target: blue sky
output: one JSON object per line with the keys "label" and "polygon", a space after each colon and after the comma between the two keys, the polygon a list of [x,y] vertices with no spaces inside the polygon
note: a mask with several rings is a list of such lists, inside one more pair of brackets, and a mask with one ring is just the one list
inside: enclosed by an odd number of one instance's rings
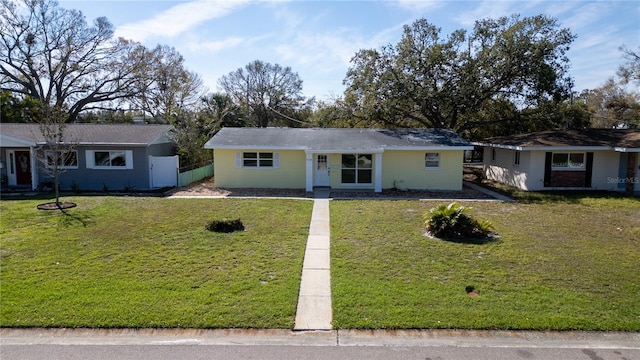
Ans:
{"label": "blue sky", "polygon": [[218,91],[217,79],[255,60],[260,60],[289,67],[303,79],[303,94],[323,101],[342,95],[344,88],[342,84],[352,56],[360,49],[369,49],[397,43],[402,36],[402,26],[424,17],[431,23],[441,28],[445,36],[457,29],[472,29],[475,19],[492,18],[518,13],[524,16],[546,14],[557,19],[562,27],[569,27],[577,36],[568,55],[572,63],[571,76],[575,79],[576,91],[601,86],[623,62],[619,48],[623,44],[637,51],[640,42],[640,1],[556,1],[540,0],[518,1],[443,1],[413,0],[309,1],[303,0],[259,1],[237,0],[155,1],[116,1],[72,0],[59,2],[61,7],[81,10],[90,22],[98,16],[106,16],[116,28],[116,35],[141,42],[149,48],[161,43],[175,47],[185,58],[187,68],[200,74],[209,91]]}

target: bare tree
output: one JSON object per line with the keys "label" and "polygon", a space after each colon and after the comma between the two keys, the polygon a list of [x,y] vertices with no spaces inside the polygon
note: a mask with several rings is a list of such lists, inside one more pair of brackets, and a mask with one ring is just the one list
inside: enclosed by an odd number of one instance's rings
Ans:
{"label": "bare tree", "polygon": [[290,67],[284,67],[257,60],[224,76],[219,80],[219,84],[225,91],[247,114],[252,125],[258,127],[266,127],[272,125],[279,119],[287,119],[280,114],[289,113],[302,105],[305,100],[302,94],[302,82],[297,73],[293,72]]}
{"label": "bare tree", "polygon": [[[630,82],[634,82],[640,85],[640,52],[635,52],[625,46],[623,46],[619,49],[624,53],[623,57],[626,61],[625,64],[620,66],[618,70],[618,76],[620,76],[624,85]],[[640,46],[638,49],[640,50]]]}
{"label": "bare tree", "polygon": [[77,154],[75,150],[75,144],[67,139],[65,130],[67,126],[68,110],[58,107],[51,107],[46,104],[42,104],[34,110],[30,111],[27,116],[39,125],[39,129],[45,141],[44,145],[40,146],[36,152],[36,159],[41,165],[39,168],[48,176],[53,179],[52,186],[55,196],[55,204],[57,208],[61,209],[60,194],[60,175],[66,171],[69,167],[77,166],[78,162]]}
{"label": "bare tree", "polygon": [[92,25],[88,25],[83,14],[79,11],[60,8],[55,0],[22,0],[26,11],[22,9],[13,0],[0,0],[0,90],[7,90],[15,94],[36,99],[52,108],[67,109],[67,122],[74,121],[82,110],[103,108],[105,103],[132,98],[135,94],[137,75],[146,63],[147,50],[140,44],[126,40],[113,38],[113,25],[104,17],[96,18]]}
{"label": "bare tree", "polygon": [[184,66],[184,58],[172,47],[159,45],[154,49],[148,52],[148,64],[140,69],[137,83],[139,96],[134,100],[135,106],[158,121],[168,123],[173,123],[175,118],[179,117],[181,112],[192,110],[196,105],[205,91],[202,80],[198,74],[187,70]]}

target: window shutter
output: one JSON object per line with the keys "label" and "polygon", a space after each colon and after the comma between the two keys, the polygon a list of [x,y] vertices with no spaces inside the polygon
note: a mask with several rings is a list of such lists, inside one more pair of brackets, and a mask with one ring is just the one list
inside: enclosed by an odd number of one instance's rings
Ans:
{"label": "window shutter", "polygon": [[545,161],[544,174],[543,187],[547,187],[551,186],[551,181],[552,161],[552,152],[546,152],[545,155]]}
{"label": "window shutter", "polygon": [[586,155],[586,164],[585,183],[584,187],[591,187],[592,185],[593,162],[593,157],[594,153],[592,152],[587,152]]}
{"label": "window shutter", "polygon": [[237,153],[236,151],[236,168],[242,168],[242,154],[239,150]]}
{"label": "window shutter", "polygon": [[92,150],[86,150],[85,154],[86,158],[86,168],[90,169],[95,167],[94,151]]}
{"label": "window shutter", "polygon": [[273,154],[273,167],[275,168],[279,168],[280,166],[280,159],[279,154],[280,153],[276,152],[274,153]]}

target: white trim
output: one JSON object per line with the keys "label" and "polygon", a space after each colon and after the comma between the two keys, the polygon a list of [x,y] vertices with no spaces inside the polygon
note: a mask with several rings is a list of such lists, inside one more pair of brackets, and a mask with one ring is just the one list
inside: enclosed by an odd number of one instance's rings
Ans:
{"label": "white trim", "polygon": [[467,150],[474,150],[474,146],[451,146],[441,145],[439,146],[385,146],[384,148],[387,150],[397,150],[418,151],[444,151]]}
{"label": "white trim", "polygon": [[382,153],[376,153],[375,156],[374,162],[373,164],[375,173],[374,178],[374,191],[380,193],[378,192],[382,192],[382,162],[383,164],[382,157]]}
{"label": "white trim", "polygon": [[24,147],[26,146],[31,147],[36,145],[36,143],[32,141],[27,140],[3,134],[0,134],[0,143],[2,147]]}
{"label": "white trim", "polygon": [[[86,162],[86,169],[103,170],[129,170],[134,169],[133,158],[133,150],[117,150],[103,149],[97,150],[85,150]],[[125,152],[125,166],[99,166],[95,165],[95,152]]]}
{"label": "white trim", "polygon": [[[586,152],[574,151],[572,152],[552,152],[551,169],[553,171],[586,171]],[[567,154],[567,167],[557,166],[553,166],[553,156],[557,154]],[[571,156],[571,154],[579,154],[583,155],[583,159],[582,166],[577,167],[569,165]]]}
{"label": "white trim", "polygon": [[640,153],[640,148],[628,148],[618,147],[614,147],[613,150],[617,152],[635,153]]}
{"label": "white trim", "polygon": [[79,154],[77,150],[44,150],[44,154],[46,161],[46,167],[49,169],[53,168],[49,165],[48,153],[57,152],[65,153],[74,152],[76,153],[75,158],[76,156],[76,165],[72,166],[65,166],[64,164],[59,166],[58,168],[61,169],[78,169],[79,167],[79,157],[78,159]]}
{"label": "white trim", "polygon": [[[424,163],[424,169],[428,171],[440,170],[441,159],[440,152],[425,152]],[[436,154],[438,159],[437,161],[439,165],[431,167],[426,166],[427,158],[427,154]]]}
{"label": "white trim", "polygon": [[[236,167],[244,169],[252,169],[256,170],[263,169],[278,169],[280,166],[280,159],[279,152],[265,151],[242,151],[240,152],[236,152]],[[244,155],[247,153],[256,153],[256,166],[244,166],[245,159]],[[272,164],[271,166],[260,166],[260,154],[272,154],[271,160]],[[270,160],[268,159],[261,159],[264,160]],[[237,157],[240,156],[240,159]]]}
{"label": "white trim", "polygon": [[477,146],[504,149],[510,150],[527,151],[579,151],[602,151],[618,149],[623,149],[621,148],[613,148],[609,146],[542,146],[529,146],[507,145],[494,144],[488,143],[474,142],[473,144]]}

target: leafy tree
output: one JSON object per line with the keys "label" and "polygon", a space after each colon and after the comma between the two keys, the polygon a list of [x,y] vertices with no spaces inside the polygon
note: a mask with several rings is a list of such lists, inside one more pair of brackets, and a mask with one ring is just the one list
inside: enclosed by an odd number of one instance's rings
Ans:
{"label": "leafy tree", "polygon": [[302,95],[302,82],[297,73],[293,72],[290,67],[283,67],[277,64],[273,65],[262,61],[257,60],[220,78],[219,84],[224,90],[247,114],[247,126],[264,127],[271,126],[283,123],[291,112],[301,106],[305,99]]}
{"label": "leafy tree", "polygon": [[[567,29],[560,29],[556,20],[542,15],[522,18],[515,16],[477,21],[473,31],[457,30],[445,37],[441,36],[440,29],[423,19],[417,20],[410,26],[405,26],[402,38],[395,46],[389,45],[376,50],[361,50],[354,57],[345,79],[345,101],[356,110],[353,115],[365,119],[374,125],[380,124],[384,126],[450,128],[460,132],[469,132],[492,123],[480,114],[484,111],[499,112],[509,101],[519,111],[538,107],[542,104],[560,104],[569,96],[572,84],[567,74],[569,60],[564,56],[575,36]],[[504,120],[514,122],[514,116]]]}
{"label": "leafy tree", "polygon": [[640,95],[636,92],[628,91],[613,79],[609,79],[605,84],[595,89],[583,91],[580,95],[580,99],[586,106],[591,116],[591,123],[592,127],[601,128],[624,127],[635,128],[640,127]]}
{"label": "leafy tree", "polygon": [[620,48],[622,52],[623,50],[625,60],[628,61],[624,65],[620,66],[618,70],[618,76],[620,76],[624,85],[630,82],[635,82],[640,85],[640,53],[632,51],[632,50],[624,46]]}
{"label": "leafy tree", "polygon": [[0,122],[9,123],[20,123],[29,122],[30,120],[28,113],[35,111],[40,106],[40,102],[28,96],[22,98],[18,98],[8,91],[0,91]]}
{"label": "leafy tree", "polygon": [[0,0],[0,90],[10,91],[17,96],[31,97],[52,108],[67,109],[68,116],[66,121],[74,121],[83,110],[102,108],[105,103],[133,97],[140,70],[146,63],[146,49],[139,44],[122,39],[113,39],[113,26],[105,17],[99,17],[89,26],[80,11],[60,8],[55,0],[22,0],[26,9],[22,9],[13,0]]}
{"label": "leafy tree", "polygon": [[243,114],[238,105],[236,105],[228,95],[223,93],[214,93],[202,97],[197,110],[188,112],[184,111],[174,118],[173,124],[175,129],[171,132],[171,137],[176,147],[183,166],[201,165],[212,157],[209,150],[204,149],[204,145],[221,127],[228,126],[244,126]]}

